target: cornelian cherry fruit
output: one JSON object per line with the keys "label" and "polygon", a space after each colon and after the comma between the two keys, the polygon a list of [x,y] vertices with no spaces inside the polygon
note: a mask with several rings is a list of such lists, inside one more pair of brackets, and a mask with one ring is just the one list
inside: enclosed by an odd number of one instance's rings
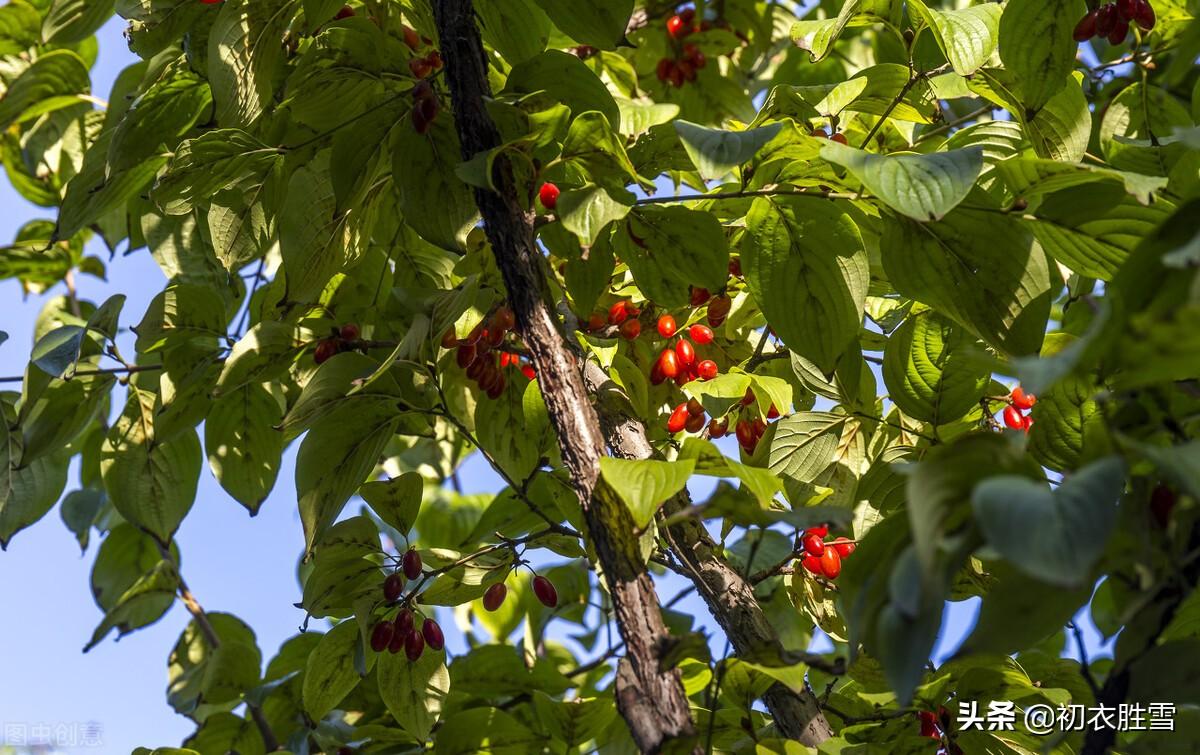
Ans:
{"label": "cornelian cherry fruit", "polygon": [[804,551],[810,555],[819,557],[823,555],[826,549],[825,545],[821,537],[814,534],[806,534],[802,540]]}
{"label": "cornelian cherry fruit", "polygon": [[823,574],[829,579],[834,579],[840,574],[841,566],[841,556],[836,548],[825,548],[823,553],[820,557],[820,561]]}
{"label": "cornelian cherry fruit", "polygon": [[387,576],[384,582],[383,589],[385,600],[390,602],[398,599],[403,590],[405,583],[404,576],[398,572],[393,572]]}
{"label": "cornelian cherry fruit", "polygon": [[657,325],[657,330],[662,338],[671,338],[675,333],[677,328],[675,318],[669,314],[663,314],[658,318]]}
{"label": "cornelian cherry fruit", "polygon": [[443,649],[444,645],[444,634],[438,623],[431,619],[426,619],[422,625],[421,632],[428,647],[436,651]]}
{"label": "cornelian cherry fruit", "polygon": [[689,335],[694,342],[701,345],[711,344],[714,339],[714,334],[710,327],[700,324],[694,324],[688,328]]}
{"label": "cornelian cherry fruit", "polygon": [[667,428],[670,433],[674,434],[684,430],[690,416],[688,409],[687,402],[677,405],[670,415],[667,422]]}
{"label": "cornelian cherry fruit", "polygon": [[537,575],[533,579],[532,583],[534,594],[541,603],[547,607],[554,608],[558,605],[558,597],[556,589],[549,579],[541,575]]}
{"label": "cornelian cherry fruit", "polygon": [[853,553],[856,548],[856,544],[843,537],[837,537],[830,545],[837,550],[840,556],[844,558]]}
{"label": "cornelian cherry fruit", "polygon": [[371,649],[375,652],[382,652],[386,650],[391,641],[395,629],[392,622],[384,620],[377,623],[373,628],[371,633],[370,642]]}
{"label": "cornelian cherry fruit", "polygon": [[639,337],[641,330],[641,324],[639,320],[635,319],[629,319],[622,323],[619,329],[621,336],[628,340],[634,340]]}
{"label": "cornelian cherry fruit", "polygon": [[539,200],[544,207],[551,210],[555,209],[560,192],[559,188],[552,182],[547,182],[542,184],[539,190]]}
{"label": "cornelian cherry fruit", "polygon": [[698,377],[704,380],[710,380],[716,377],[719,371],[718,365],[712,360],[702,360],[696,365]]}
{"label": "cornelian cherry fruit", "polygon": [[496,611],[503,603],[507,594],[507,587],[503,582],[494,584],[488,588],[484,595],[482,600],[484,608],[490,612]]}
{"label": "cornelian cherry fruit", "polygon": [[1037,399],[1035,395],[1027,393],[1018,385],[1011,391],[1011,402],[1018,408],[1024,410],[1030,410],[1036,403]]}
{"label": "cornelian cherry fruit", "polygon": [[1006,426],[1011,429],[1020,430],[1024,430],[1024,418],[1019,410],[1013,406],[1006,406],[1003,412],[1003,419]]}
{"label": "cornelian cherry fruit", "polygon": [[420,577],[422,572],[423,566],[421,557],[418,551],[414,549],[408,549],[402,558],[402,567],[405,575],[409,580],[414,580]]}
{"label": "cornelian cherry fruit", "polygon": [[695,361],[695,352],[694,348],[690,342],[686,340],[681,339],[676,343],[675,350],[680,365],[685,366],[691,366]]}

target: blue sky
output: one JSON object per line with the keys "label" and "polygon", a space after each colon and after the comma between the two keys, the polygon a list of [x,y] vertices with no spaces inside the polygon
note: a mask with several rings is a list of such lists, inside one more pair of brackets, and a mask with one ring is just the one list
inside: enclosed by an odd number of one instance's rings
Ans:
{"label": "blue sky", "polygon": [[[89,574],[97,546],[95,539],[84,556],[55,509],[36,525],[18,534],[0,558],[0,649],[0,747],[17,732],[54,732],[59,725],[76,734],[90,721],[99,724],[100,747],[65,747],[64,752],[126,753],[136,746],[177,745],[193,730],[191,723],[171,710],[165,700],[167,656],[187,622],[187,613],[178,604],[158,623],[116,642],[106,641],[84,656],[80,651],[101,616],[89,593]],[[305,616],[293,606],[300,596],[295,567],[303,539],[293,491],[295,444],[282,464],[277,487],[254,519],[223,492],[205,467],[195,505],[178,534],[184,576],[206,610],[236,613],[255,629],[264,657],[269,658],[286,638],[295,633]],[[122,323],[135,322],[166,280],[145,249],[108,261],[108,282],[85,276],[78,280],[79,295],[97,302],[118,291],[128,295]],[[0,327],[10,338],[0,346],[0,376],[21,375],[30,352],[33,323],[43,301],[37,296],[23,301],[17,282],[0,280],[0,301],[5,302]],[[105,98],[117,72],[132,60],[121,35],[123,24],[117,18],[100,30],[100,56],[93,73],[93,93]],[[0,243],[7,243],[25,221],[49,215],[18,197],[5,180],[0,180]],[[948,655],[970,629],[976,601],[951,607],[935,657]],[[461,475],[466,492],[498,491],[501,481],[477,457],[468,462]],[[696,614],[699,625],[713,626],[703,605],[693,596],[677,608]],[[451,651],[462,646],[448,615],[442,617]],[[660,583],[664,599],[675,594],[684,584],[675,576]],[[107,259],[107,250],[97,241],[88,251]],[[1091,653],[1097,653],[1096,635],[1087,622]],[[692,491],[703,498],[712,483],[703,482]],[[122,348],[132,354],[132,342]]]}

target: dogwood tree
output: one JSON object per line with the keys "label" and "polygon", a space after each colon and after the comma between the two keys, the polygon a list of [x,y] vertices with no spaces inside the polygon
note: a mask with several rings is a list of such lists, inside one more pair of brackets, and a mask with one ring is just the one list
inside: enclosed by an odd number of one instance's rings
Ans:
{"label": "dogwood tree", "polygon": [[[0,545],[58,507],[82,544],[98,540],[91,583],[101,617],[87,647],[156,622],[179,598],[192,618],[169,659],[168,704],[197,728],[176,753],[641,752],[875,753],[1186,752],[1200,745],[1195,666],[1200,660],[1200,476],[1200,81],[1197,0],[951,2],[947,0],[702,0],[684,5],[649,0],[61,0],[12,0],[0,10],[0,153],[11,186],[46,212],[0,251],[0,273],[45,298],[27,368],[0,393]],[[206,473],[252,516],[273,488],[293,485],[303,526],[302,631],[265,660],[251,627],[189,591],[174,538]],[[114,251],[151,254],[169,280],[144,313],[78,297],[70,280],[122,264]],[[1029,710],[1123,709],[1177,702],[1171,733],[1100,721],[1034,727]],[[96,30],[116,12],[137,58],[108,93],[90,91]],[[982,597],[979,623],[949,662],[929,662],[946,601]],[[468,455],[481,454],[507,485],[495,496],[462,495],[449,483]],[[655,577],[678,573],[710,611],[721,656]],[[1104,636],[1120,633],[1112,659],[1089,661],[1072,617],[1087,605]],[[1013,726],[981,726],[967,714],[1013,703]],[[711,496],[693,500],[686,486],[696,475],[720,480]],[[445,621],[467,633],[461,653],[445,648]],[[282,455],[296,449],[295,481],[277,481]],[[834,651],[809,652],[819,629]]]}

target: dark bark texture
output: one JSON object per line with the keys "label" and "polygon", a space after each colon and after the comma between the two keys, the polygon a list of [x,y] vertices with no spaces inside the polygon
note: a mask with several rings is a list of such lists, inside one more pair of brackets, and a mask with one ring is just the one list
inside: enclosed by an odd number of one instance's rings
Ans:
{"label": "dark bark texture", "polygon": [[[738,653],[749,655],[780,646],[779,638],[753,594],[753,586],[722,557],[718,547],[700,521],[689,517],[667,528],[665,532],[673,553],[691,577],[702,598]],[[621,409],[622,399],[618,389],[598,365],[588,364],[584,377],[590,393],[597,397],[601,425],[614,456],[630,459],[650,459],[655,454],[646,437],[644,426]],[[785,736],[810,746],[816,746],[834,735],[811,689],[798,695],[782,684],[775,684],[765,694],[764,699],[780,732]],[[685,489],[665,504],[661,513],[665,517],[691,506],[690,497]]]}
{"label": "dark bark texture", "polygon": [[[562,454],[584,514],[589,535],[611,594],[617,623],[627,651],[618,664],[616,702],[642,752],[695,749],[695,729],[678,670],[660,670],[659,657],[667,634],[654,586],[640,559],[634,525],[623,505],[598,488],[599,460],[605,448],[598,418],[585,390],[578,359],[569,351],[546,299],[547,288],[540,256],[535,244],[533,218],[520,201],[530,188],[518,185],[506,157],[496,159],[493,178],[498,191],[475,190],[475,197],[517,321],[517,329],[532,356],[547,409],[558,436]],[[487,66],[471,0],[434,0],[433,8],[464,160],[500,145],[500,135],[484,105],[490,95]]]}

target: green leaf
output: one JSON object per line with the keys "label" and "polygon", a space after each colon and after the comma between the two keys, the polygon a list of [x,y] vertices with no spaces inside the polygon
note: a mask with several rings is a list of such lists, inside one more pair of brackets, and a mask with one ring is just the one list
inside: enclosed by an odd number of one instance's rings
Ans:
{"label": "green leaf", "polygon": [[18,467],[23,454],[23,439],[16,427],[16,417],[11,405],[0,397],[0,420],[4,420],[0,439],[0,549],[6,548],[15,533],[40,520],[59,498],[66,483],[67,471],[67,460],[48,456]]}
{"label": "green leaf", "polygon": [[910,0],[910,10],[915,10],[922,20],[932,31],[939,47],[958,75],[965,76],[971,75],[985,64],[996,48],[1001,21],[1001,5],[994,3],[985,3],[955,10],[941,10],[929,8],[922,0]]}
{"label": "green leaf", "polygon": [[[174,602],[174,588],[168,570],[158,577],[168,577],[159,581],[155,590],[136,590],[137,600],[131,600],[127,595],[142,579],[153,574],[156,569],[165,569],[161,564],[165,561],[156,542],[131,524],[122,523],[110,530],[101,543],[91,573],[90,581],[92,594],[98,606],[107,614],[113,614],[106,624],[123,635],[153,623],[163,616]],[[178,562],[178,551],[172,545],[172,560],[175,566]]]}
{"label": "green leaf", "polygon": [[[528,479],[541,464],[543,457],[554,437],[536,382],[532,382],[523,392],[520,388],[520,381],[515,380],[496,400],[480,400],[475,404],[474,422],[479,442],[508,476],[519,484]],[[525,400],[530,390],[536,395],[528,395],[532,405],[526,405]],[[523,431],[519,433],[512,432],[513,427],[522,427]]]}
{"label": "green leaf", "polygon": [[455,712],[447,717],[445,726],[439,734],[435,752],[439,755],[467,755],[485,752],[500,755],[513,755],[542,749],[546,742],[545,737],[529,728],[512,715],[493,707],[478,707]]}
{"label": "green leaf", "polygon": [[[78,375],[68,380],[52,378],[40,369],[30,367],[26,373],[18,419],[19,428],[23,438],[23,447],[19,465],[23,467],[38,459],[60,452],[63,446],[75,439],[90,426],[104,406],[116,379],[110,374],[92,374]],[[83,362],[90,368],[97,364],[99,359],[92,357]]]}
{"label": "green leaf", "polygon": [[434,725],[440,717],[444,700],[450,688],[450,676],[445,664],[445,652],[428,650],[415,662],[410,662],[401,654],[386,653],[380,656],[377,663],[377,674],[380,696],[397,724],[408,733],[422,741],[427,739]]}
{"label": "green leaf", "polygon": [[68,370],[72,371],[77,360],[87,331],[85,327],[66,325],[52,331],[39,339],[35,345],[31,354],[31,362],[52,377],[62,378]]}
{"label": "green leaf", "polygon": [[1114,204],[1111,191],[1103,191],[1101,186],[1084,186],[1059,192],[1039,208],[1038,215],[1023,218],[1047,253],[1071,270],[1081,275],[1109,282],[1141,241],[1167,218],[1175,208],[1169,201],[1162,200],[1148,206],[1125,194],[1118,194]]}
{"label": "green leaf", "polygon": [[1164,447],[1138,442],[1131,442],[1132,446],[1143,456],[1151,461],[1162,473],[1165,478],[1194,498],[1200,501],[1200,441],[1193,441],[1185,444]]}
{"label": "green leaf", "polygon": [[113,14],[114,2],[110,0],[54,0],[46,14],[42,26],[42,37],[46,43],[62,45],[77,44],[92,36]]}
{"label": "green leaf", "polygon": [[1040,347],[1058,281],[1057,270],[1053,270],[1044,252],[1019,222],[996,213],[959,209],[937,222],[924,224],[901,218],[886,224],[881,239],[883,267],[896,290],[949,316],[1004,353],[1018,355],[1036,353]]}
{"label": "green leaf", "polygon": [[[303,683],[302,694],[304,709],[311,720],[318,721],[337,706],[360,682],[359,672],[355,669],[355,654],[360,651],[360,632],[356,620],[346,620],[338,624],[322,636],[320,642],[308,657]],[[371,668],[379,654],[368,651],[366,655],[367,669]]]}
{"label": "green leaf", "polygon": [[776,425],[770,449],[769,466],[772,472],[800,482],[812,482],[832,461],[848,416],[826,412],[799,412],[783,418]]}
{"label": "green leaf", "polygon": [[577,42],[606,50],[613,50],[625,37],[625,31],[634,7],[634,0],[616,0],[600,3],[582,3],[571,0],[535,0],[558,29]]}
{"label": "green leaf", "polygon": [[549,41],[552,29],[551,21],[535,0],[475,0],[474,7],[480,19],[481,34],[485,42],[500,53],[507,62],[514,65],[534,57],[545,50]]}
{"label": "green leaf", "polygon": [[1117,518],[1117,501],[1124,485],[1125,471],[1120,458],[1109,457],[1086,466],[1065,479],[1056,490],[1022,477],[1003,475],[984,480],[972,492],[972,503],[976,520],[988,543],[1016,568],[1030,576],[1064,587],[1076,587],[1091,583],[1093,567],[1103,552]]}
{"label": "green leaf", "polygon": [[205,422],[205,446],[210,467],[223,488],[254,515],[274,486],[279,469],[283,447],[283,433],[275,428],[283,418],[283,410],[279,401],[269,389],[258,384],[248,384],[215,400]]}
{"label": "green leaf", "polygon": [[831,52],[834,44],[853,16],[860,10],[863,0],[845,0],[837,16],[831,19],[797,21],[793,25],[791,31],[792,42],[802,49],[809,51],[812,63],[819,62]]}
{"label": "green leaf", "polygon": [[68,239],[109,213],[122,212],[127,202],[144,190],[167,160],[166,155],[153,155],[123,170],[108,171],[107,153],[115,133],[115,129],[105,129],[85,154],[82,167],[67,185],[55,229],[55,239]]}
{"label": "green leaf", "polygon": [[728,276],[728,244],[720,221],[710,213],[677,206],[662,207],[644,206],[632,210],[622,229],[615,234],[615,251],[629,267],[640,290],[650,299],[665,307],[684,306],[689,300],[689,285],[720,290]]}
{"label": "green leaf", "polygon": [[240,129],[216,129],[180,143],[153,189],[152,196],[165,213],[176,215],[189,213],[196,204],[209,200],[221,190],[237,188],[248,191],[260,185],[266,176],[282,159],[278,150],[272,148]]}
{"label": "green leaf", "polygon": [[216,106],[215,121],[227,127],[247,127],[274,103],[275,79],[285,64],[285,49],[282,42],[290,16],[284,13],[282,0],[230,0],[223,2],[208,34],[208,78]]}
{"label": "green leaf", "polygon": [[218,339],[224,339],[228,317],[226,305],[219,292],[210,286],[186,283],[181,283],[168,286],[152,299],[141,321],[131,329],[137,335],[136,348],[138,353],[146,354],[194,341],[215,350]]}
{"label": "green leaf", "polygon": [[392,174],[398,194],[399,205],[407,223],[426,240],[445,249],[457,250],[465,247],[467,234],[475,225],[479,217],[472,190],[458,178],[454,170],[462,158],[460,145],[450,117],[444,117],[435,121],[427,134],[418,134],[414,129],[405,127],[394,129],[391,147],[393,159]]}
{"label": "green leaf", "polygon": [[1074,27],[1089,9],[1082,0],[1047,3],[1040,0],[1010,0],[1004,7],[999,26],[999,54],[1005,68],[1013,73],[1024,106],[1030,113],[1036,113],[1054,97],[1068,82],[1075,65],[1078,46],[1072,36]]}
{"label": "green leaf", "polygon": [[555,211],[564,228],[576,236],[581,244],[589,247],[594,244],[601,233],[611,223],[622,219],[632,210],[629,204],[613,197],[606,188],[593,184],[587,184],[580,188],[563,191],[558,199]]}
{"label": "green leaf", "polygon": [[707,180],[714,180],[725,176],[735,168],[747,162],[768,142],[778,134],[782,127],[782,123],[774,123],[764,127],[748,129],[743,131],[730,131],[709,128],[682,120],[675,120],[673,125],[686,151],[702,177]]}
{"label": "green leaf", "polygon": [[359,490],[359,495],[366,501],[381,520],[401,533],[408,533],[413,526],[420,508],[424,486],[423,478],[416,472],[408,472],[397,477],[382,481],[367,482]]}
{"label": "green leaf", "polygon": [[575,116],[593,110],[602,112],[614,129],[620,126],[620,112],[612,95],[595,73],[575,55],[559,50],[549,50],[514,66],[505,83],[505,92],[510,92],[527,94],[543,90],[555,100],[568,106]]}
{"label": "green leaf", "polygon": [[116,127],[109,145],[108,160],[110,171],[127,169],[175,145],[178,139],[188,132],[198,119],[208,114],[211,110],[212,96],[207,82],[183,66],[171,66],[156,81],[133,101]]}
{"label": "green leaf", "polygon": [[6,130],[11,126],[57,109],[77,104],[82,101],[78,96],[88,94],[90,90],[90,80],[87,66],[76,52],[64,49],[44,53],[9,83],[0,101],[0,131]]}
{"label": "green leaf", "polygon": [[981,345],[958,326],[930,309],[912,314],[888,339],[882,372],[891,400],[908,416],[937,425],[945,424],[962,417],[975,406],[984,395],[991,382],[991,373]]}
{"label": "green leaf", "polygon": [[[1095,400],[1097,389],[1089,376],[1065,378],[1040,395],[1032,413],[1034,424],[1029,433],[1029,452],[1040,463],[1054,470],[1063,471],[1072,469],[1084,458],[1085,450],[1090,454],[1102,453],[1107,444],[1104,438],[1104,419]],[[1061,342],[1056,342],[1054,346],[1061,346]]]}
{"label": "green leaf", "polygon": [[858,228],[848,214],[831,202],[798,198],[756,198],[747,216],[747,231],[742,243],[742,267],[756,303],[788,348],[809,359],[828,373],[859,332],[870,275],[868,257]]}
{"label": "green leaf", "polygon": [[106,492],[116,509],[125,519],[141,528],[163,544],[167,544],[194,503],[200,474],[202,451],[197,433],[190,429],[176,433],[165,439],[156,439],[154,425],[154,395],[132,387],[125,409],[107,436],[101,451],[100,467]]}
{"label": "green leaf", "polygon": [[171,605],[180,582],[176,565],[170,561],[160,559],[146,574],[139,576],[133,584],[118,597],[94,632],[82,651],[86,652],[102,641],[115,627],[121,636],[137,627],[137,622],[156,612],[160,615]]}
{"label": "green leaf", "polygon": [[977,180],[983,167],[983,151],[981,147],[971,147],[959,150],[921,155],[877,155],[829,141],[822,147],[821,156],[830,161],[845,166],[873,194],[895,210],[918,221],[939,220],[965,199]]}
{"label": "green leaf", "polygon": [[312,340],[312,334],[306,329],[294,323],[271,320],[265,320],[252,327],[234,346],[224,364],[213,395],[218,398],[247,384],[268,381],[285,373],[301,350]]}
{"label": "green leaf", "polygon": [[182,713],[194,712],[201,705],[219,705],[237,700],[245,692],[256,686],[260,680],[261,656],[253,631],[237,617],[225,613],[207,612],[208,624],[219,640],[219,647],[213,647],[206,634],[193,619],[187,626],[170,654],[168,672],[169,679],[168,700],[176,711]]}
{"label": "green leaf", "polygon": [[[1009,654],[1032,646],[1062,628],[1088,599],[1091,594],[1092,584],[1070,591],[1055,585],[1017,573],[1012,567],[1002,563],[988,565],[988,572],[995,578],[995,583],[983,598],[978,623],[959,651],[959,655],[992,653]],[[1020,621],[1013,621],[1014,617],[1020,617]]]}
{"label": "green leaf", "polygon": [[367,478],[396,429],[401,416],[395,405],[371,404],[364,408],[349,404],[336,409],[317,421],[301,444],[296,463],[296,486],[300,513],[305,532],[306,550],[310,551],[317,539],[337,518],[345,504]]}
{"label": "green leaf", "polygon": [[632,514],[637,527],[644,529],[649,525],[658,509],[669,499],[684,488],[695,467],[695,460],[686,460],[671,462],[651,460],[627,460],[603,456],[600,461],[600,473],[602,478],[617,494]]}

